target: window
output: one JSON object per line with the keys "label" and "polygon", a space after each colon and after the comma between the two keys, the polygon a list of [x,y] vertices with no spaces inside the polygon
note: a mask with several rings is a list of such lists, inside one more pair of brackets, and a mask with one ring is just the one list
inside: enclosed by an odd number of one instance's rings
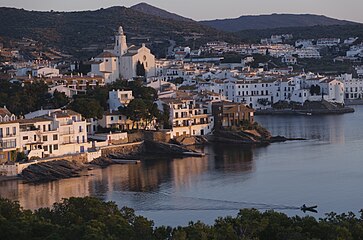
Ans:
{"label": "window", "polygon": [[115,118],[111,117],[111,121],[115,120],[113,119]]}
{"label": "window", "polygon": [[82,126],[79,126],[79,131],[80,133],[83,132]]}
{"label": "window", "polygon": [[16,127],[13,127],[13,134],[16,135],[17,133],[17,131]]}
{"label": "window", "polygon": [[28,136],[23,136],[23,140],[28,140]]}
{"label": "window", "polygon": [[53,136],[53,141],[54,141],[58,140],[58,136],[59,135],[55,134]]}
{"label": "window", "polygon": [[54,150],[58,150],[58,145],[56,143],[53,147]]}
{"label": "window", "polygon": [[48,140],[47,136],[43,136],[43,142],[49,141]]}
{"label": "window", "polygon": [[44,151],[48,152],[46,151],[48,151],[48,146],[44,146]]}

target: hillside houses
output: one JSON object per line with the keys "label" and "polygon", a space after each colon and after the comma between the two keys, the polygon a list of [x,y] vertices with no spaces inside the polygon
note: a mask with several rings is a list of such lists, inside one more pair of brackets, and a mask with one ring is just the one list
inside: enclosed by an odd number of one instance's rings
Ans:
{"label": "hillside houses", "polygon": [[48,111],[47,115],[42,115],[43,111],[33,114],[31,119],[22,119],[5,122],[0,123],[0,161],[3,162],[14,160],[17,152],[24,152],[29,159],[34,158],[41,158],[49,156],[60,156],[62,155],[86,152],[89,147],[87,137],[87,124],[80,114],[70,110],[55,110],[53,111]]}

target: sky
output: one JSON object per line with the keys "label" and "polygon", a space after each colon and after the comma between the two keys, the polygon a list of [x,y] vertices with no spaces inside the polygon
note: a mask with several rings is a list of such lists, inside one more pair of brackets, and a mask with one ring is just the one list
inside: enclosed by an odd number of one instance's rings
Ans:
{"label": "sky", "polygon": [[47,11],[51,10],[62,11],[70,11],[91,10],[115,6],[124,6],[129,7],[142,1],[174,13],[197,20],[221,19],[226,18],[234,18],[243,15],[253,15],[277,13],[307,13],[323,15],[335,18],[354,21],[363,23],[363,0],[143,0],[139,1],[135,0],[0,0],[0,7],[10,7],[23,8],[29,10],[38,10]]}

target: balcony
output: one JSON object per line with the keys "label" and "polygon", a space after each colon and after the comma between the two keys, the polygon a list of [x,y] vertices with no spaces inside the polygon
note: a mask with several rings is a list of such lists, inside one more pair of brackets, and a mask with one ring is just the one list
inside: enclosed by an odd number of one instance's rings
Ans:
{"label": "balcony", "polygon": [[0,142],[0,150],[4,150],[17,148],[16,147],[16,140],[9,140],[3,141],[5,140],[1,141]]}
{"label": "balcony", "polygon": [[65,131],[61,131],[60,134],[62,136],[68,135],[72,135],[76,132],[73,130],[69,130]]}
{"label": "balcony", "polygon": [[14,138],[18,135],[14,134],[0,134],[0,139],[13,138]]}

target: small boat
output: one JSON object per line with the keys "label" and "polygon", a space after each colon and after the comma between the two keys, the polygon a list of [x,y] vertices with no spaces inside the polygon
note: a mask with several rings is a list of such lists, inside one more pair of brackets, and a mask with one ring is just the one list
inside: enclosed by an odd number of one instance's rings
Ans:
{"label": "small boat", "polygon": [[200,152],[183,152],[183,155],[188,155],[197,157],[201,157],[205,156],[205,154]]}
{"label": "small boat", "polygon": [[312,113],[311,112],[307,112],[306,115],[308,116],[312,116]]}
{"label": "small boat", "polygon": [[304,212],[304,213],[308,211],[308,212],[312,212],[317,213],[318,211],[316,210],[318,206],[314,205],[316,206],[309,206],[309,207],[304,204],[300,209],[302,209],[300,210]]}
{"label": "small boat", "polygon": [[138,164],[142,162],[139,160],[133,160],[117,159],[112,159],[112,162],[116,164]]}

